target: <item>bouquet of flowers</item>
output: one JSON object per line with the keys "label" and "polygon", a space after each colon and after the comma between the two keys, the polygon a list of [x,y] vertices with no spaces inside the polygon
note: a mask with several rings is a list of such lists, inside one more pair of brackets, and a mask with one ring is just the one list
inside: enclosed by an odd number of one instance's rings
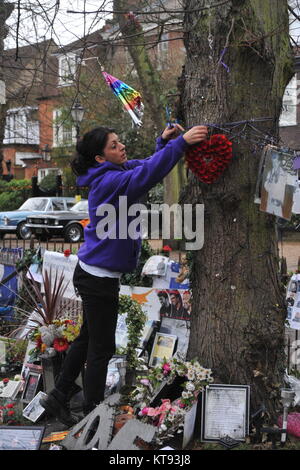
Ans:
{"label": "bouquet of flowers", "polygon": [[[187,362],[174,358],[171,360],[165,361],[157,367],[152,369],[147,377],[140,379],[139,383],[131,394],[131,398],[132,402],[138,410],[138,417],[144,422],[158,427],[158,431],[156,437],[156,444],[161,445],[163,441],[174,436],[175,432],[181,432],[184,425],[185,413],[189,411],[197,399],[199,394],[206,385],[214,381],[211,375],[212,371],[201,366],[198,361],[194,360]],[[162,399],[160,406],[153,408],[148,405],[152,402],[156,390],[164,383],[169,384],[173,383],[176,377],[180,377],[184,380],[181,386],[183,390],[180,397],[171,403],[170,399]]]}
{"label": "bouquet of flowers", "polygon": [[36,346],[30,352],[30,357],[37,357],[41,354],[52,356],[58,353],[64,352],[68,349],[70,345],[78,335],[81,326],[81,322],[68,319],[56,319],[51,324],[38,327],[33,330],[30,335],[30,339],[35,342]]}
{"label": "bouquet of flowers", "polygon": [[29,314],[25,311],[20,312],[27,318],[27,325],[30,324],[30,329],[28,335],[29,339],[33,340],[36,345],[30,352],[30,361],[38,359],[41,354],[48,356],[52,356],[67,350],[69,346],[79,333],[81,325],[81,318],[74,320],[65,318],[65,312],[68,307],[64,302],[64,294],[69,284],[64,282],[64,275],[56,272],[53,276],[51,271],[46,270],[43,276],[43,287],[44,293],[41,292],[40,285],[31,277],[31,289],[25,286],[29,301],[28,303],[33,311]]}

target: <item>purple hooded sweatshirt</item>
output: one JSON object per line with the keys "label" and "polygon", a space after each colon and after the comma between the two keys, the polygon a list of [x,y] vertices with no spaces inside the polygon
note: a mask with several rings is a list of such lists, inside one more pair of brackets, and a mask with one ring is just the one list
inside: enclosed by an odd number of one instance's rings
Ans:
{"label": "purple hooded sweatshirt", "polygon": [[[144,160],[129,160],[122,166],[108,162],[100,163],[88,169],[87,173],[78,177],[77,186],[89,186],[89,194],[88,198],[90,223],[84,228],[84,235],[85,241],[81,246],[78,253],[78,258],[86,264],[124,273],[133,271],[136,267],[141,245],[141,238],[133,239],[129,237],[112,239],[108,237],[100,239],[97,235],[97,225],[105,215],[96,215],[98,207],[103,204],[113,205],[118,215],[119,196],[127,196],[127,205],[138,203],[140,198],[167,175],[181,158],[187,146],[186,141],[180,136],[173,140],[166,141],[159,137],[156,143],[156,152],[150,157]],[[119,218],[116,219],[116,232],[118,237]],[[127,217],[128,223],[134,218]]]}

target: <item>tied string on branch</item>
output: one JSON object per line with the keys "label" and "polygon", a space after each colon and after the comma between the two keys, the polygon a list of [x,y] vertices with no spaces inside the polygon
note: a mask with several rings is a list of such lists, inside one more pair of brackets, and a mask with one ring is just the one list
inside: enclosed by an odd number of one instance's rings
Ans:
{"label": "tied string on branch", "polygon": [[[228,135],[228,139],[233,140],[239,141],[239,139],[247,140],[247,141],[255,144],[262,148],[266,145],[270,144],[274,145],[279,143],[279,139],[272,135],[263,132],[253,124],[257,122],[273,121],[273,118],[258,118],[256,119],[246,120],[234,122],[230,122],[222,124],[214,123],[207,123],[195,124],[197,125],[201,125],[221,131]],[[195,126],[191,126],[190,128]]]}

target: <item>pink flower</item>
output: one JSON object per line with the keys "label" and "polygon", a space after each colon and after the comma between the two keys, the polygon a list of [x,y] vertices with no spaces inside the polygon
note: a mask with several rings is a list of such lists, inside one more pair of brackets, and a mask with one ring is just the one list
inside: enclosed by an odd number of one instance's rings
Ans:
{"label": "pink flower", "polygon": [[166,363],[164,363],[162,367],[163,371],[164,376],[165,375],[168,375],[170,373],[171,369],[171,368],[170,364]]}
{"label": "pink flower", "polygon": [[141,378],[140,383],[146,386],[148,386],[150,383],[149,379],[142,379]]}
{"label": "pink flower", "polygon": [[145,407],[141,410],[140,414],[141,412],[141,416],[142,414],[143,416],[148,414],[149,407]]}

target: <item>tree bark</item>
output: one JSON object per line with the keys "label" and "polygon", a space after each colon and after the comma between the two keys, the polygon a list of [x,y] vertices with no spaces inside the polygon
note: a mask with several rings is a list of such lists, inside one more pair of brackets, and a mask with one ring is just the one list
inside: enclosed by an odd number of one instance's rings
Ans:
{"label": "tree bark", "polygon": [[[188,354],[189,358],[198,357],[203,366],[212,368],[216,383],[250,384],[252,409],[256,409],[264,402],[271,416],[275,417],[285,364],[284,351],[284,326],[286,313],[282,286],[279,278],[277,237],[275,227],[275,217],[262,212],[254,202],[254,196],[261,150],[255,149],[250,137],[233,140],[233,159],[229,167],[214,184],[200,183],[194,175],[189,175],[188,185],[182,196],[182,203],[205,203],[204,245],[201,251],[193,252],[192,282],[193,304],[190,342]],[[284,90],[292,75],[292,59],[289,41],[287,0],[232,0],[220,7],[194,12],[188,11],[215,4],[215,0],[190,0],[186,3],[184,25],[187,56],[183,80],[184,86],[182,97],[183,110],[187,126],[203,123],[225,123],[268,117],[272,120],[254,124],[265,134],[278,135],[278,123]],[[211,133],[224,133],[210,128]]]}

